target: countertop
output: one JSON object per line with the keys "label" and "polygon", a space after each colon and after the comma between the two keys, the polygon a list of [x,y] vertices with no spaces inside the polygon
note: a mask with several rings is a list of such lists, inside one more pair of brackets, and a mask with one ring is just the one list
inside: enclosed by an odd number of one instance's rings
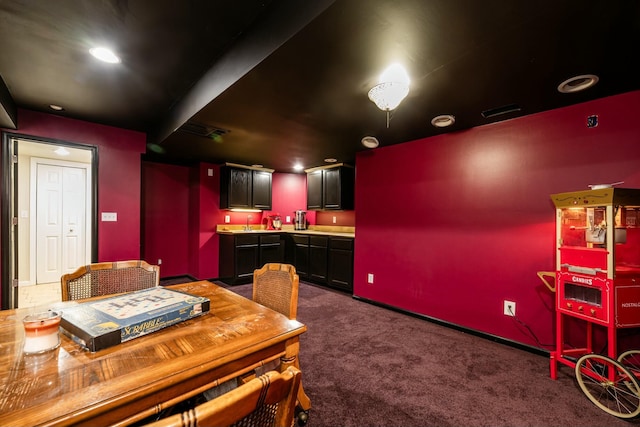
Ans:
{"label": "countertop", "polygon": [[260,234],[281,233],[298,234],[321,235],[347,237],[354,238],[355,236],[355,227],[335,226],[312,226],[305,230],[296,230],[291,226],[286,225],[280,230],[267,230],[256,224],[252,225],[252,230],[244,230],[244,225],[232,225],[225,224],[221,225],[217,225],[216,230],[217,234]]}

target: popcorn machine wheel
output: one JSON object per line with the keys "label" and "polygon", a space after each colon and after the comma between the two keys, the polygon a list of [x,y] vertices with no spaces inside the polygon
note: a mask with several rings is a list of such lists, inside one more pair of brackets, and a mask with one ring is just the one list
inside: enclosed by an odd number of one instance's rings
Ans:
{"label": "popcorn machine wheel", "polygon": [[[618,355],[619,329],[640,327],[640,190],[608,187],[575,192],[555,194],[550,196],[556,208],[555,282],[552,287],[546,279],[553,272],[539,272],[538,275],[549,289],[555,292],[556,308],[556,326],[555,350],[550,352],[550,374],[553,379],[557,379],[558,363],[573,368],[580,388],[593,403],[605,412],[620,418],[632,418],[640,415],[640,351],[631,349]],[[575,331],[586,330],[586,336],[581,337],[578,345],[569,344],[569,338],[575,338]],[[600,341],[604,341],[605,355],[594,352]]]}

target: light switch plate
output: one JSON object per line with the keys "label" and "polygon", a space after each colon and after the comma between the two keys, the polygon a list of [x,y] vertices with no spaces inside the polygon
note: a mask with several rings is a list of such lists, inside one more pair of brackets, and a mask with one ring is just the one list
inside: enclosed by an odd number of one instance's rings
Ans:
{"label": "light switch plate", "polygon": [[115,212],[102,212],[102,213],[101,217],[103,222],[113,222],[117,221],[117,213]]}

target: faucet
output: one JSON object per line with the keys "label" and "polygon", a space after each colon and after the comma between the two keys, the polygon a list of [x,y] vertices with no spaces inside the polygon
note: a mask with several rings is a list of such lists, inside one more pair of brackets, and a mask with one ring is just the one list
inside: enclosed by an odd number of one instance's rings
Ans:
{"label": "faucet", "polygon": [[251,231],[251,225],[250,227],[249,223],[252,218],[252,216],[251,215],[247,215],[247,221],[246,225],[244,229],[244,231]]}

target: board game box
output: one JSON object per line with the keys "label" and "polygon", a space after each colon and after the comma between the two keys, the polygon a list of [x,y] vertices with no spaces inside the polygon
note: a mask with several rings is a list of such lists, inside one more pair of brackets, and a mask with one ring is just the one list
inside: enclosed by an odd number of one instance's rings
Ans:
{"label": "board game box", "polygon": [[94,301],[83,303],[64,309],[60,325],[64,333],[89,350],[93,352],[124,342],[206,313],[210,310],[210,302],[208,298],[161,287],[155,287]]}

